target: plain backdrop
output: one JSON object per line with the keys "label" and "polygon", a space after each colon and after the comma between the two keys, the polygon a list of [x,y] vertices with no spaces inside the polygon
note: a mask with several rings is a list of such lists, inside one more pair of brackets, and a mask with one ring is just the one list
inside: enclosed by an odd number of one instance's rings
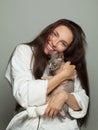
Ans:
{"label": "plain backdrop", "polygon": [[98,67],[98,56],[97,52],[98,48],[98,25],[97,27],[98,21],[98,0],[0,0],[0,130],[5,130],[6,126],[13,116],[15,101],[13,98],[10,86],[4,77],[4,75],[9,58],[13,50],[17,44],[30,41],[45,27],[56,20],[62,18],[66,18],[74,21],[80,25],[83,29],[86,35],[87,42],[88,44],[87,51],[87,55],[86,57],[90,84],[91,98],[91,102],[90,115],[88,124],[86,128],[83,127],[82,130],[97,130],[98,124],[98,100],[97,102],[98,94],[98,86],[97,82],[98,72],[97,65]]}

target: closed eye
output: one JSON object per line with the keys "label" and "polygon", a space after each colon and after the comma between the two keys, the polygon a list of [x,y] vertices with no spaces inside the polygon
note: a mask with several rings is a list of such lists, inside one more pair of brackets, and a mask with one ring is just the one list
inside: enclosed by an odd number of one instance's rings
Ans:
{"label": "closed eye", "polygon": [[[67,41],[63,40],[61,40],[62,45],[66,47],[70,46],[69,45],[69,43]],[[53,34],[55,37],[59,37],[60,36],[58,32],[55,30],[54,29]]]}
{"label": "closed eye", "polygon": [[53,36],[58,37],[59,37],[59,35],[57,31],[54,31],[52,32]]}
{"label": "closed eye", "polygon": [[63,41],[61,41],[61,42],[64,47],[68,47],[69,45],[67,42]]}

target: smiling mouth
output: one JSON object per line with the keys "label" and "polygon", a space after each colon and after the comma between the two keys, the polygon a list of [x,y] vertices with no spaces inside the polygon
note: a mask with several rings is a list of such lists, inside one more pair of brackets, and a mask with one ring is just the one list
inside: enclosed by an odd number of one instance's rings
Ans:
{"label": "smiling mouth", "polygon": [[51,46],[48,42],[47,47],[47,49],[50,51],[54,51],[56,50],[52,47]]}

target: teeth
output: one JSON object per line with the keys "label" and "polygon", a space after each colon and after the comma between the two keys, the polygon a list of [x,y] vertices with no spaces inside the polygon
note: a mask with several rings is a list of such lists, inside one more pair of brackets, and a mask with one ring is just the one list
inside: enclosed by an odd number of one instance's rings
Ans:
{"label": "teeth", "polygon": [[53,51],[53,49],[48,43],[48,49]]}

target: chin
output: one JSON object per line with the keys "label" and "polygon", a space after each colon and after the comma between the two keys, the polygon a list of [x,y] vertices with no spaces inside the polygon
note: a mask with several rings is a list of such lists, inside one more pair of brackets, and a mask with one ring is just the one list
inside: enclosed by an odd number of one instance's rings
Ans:
{"label": "chin", "polygon": [[44,52],[47,56],[49,54],[48,50],[45,49]]}

